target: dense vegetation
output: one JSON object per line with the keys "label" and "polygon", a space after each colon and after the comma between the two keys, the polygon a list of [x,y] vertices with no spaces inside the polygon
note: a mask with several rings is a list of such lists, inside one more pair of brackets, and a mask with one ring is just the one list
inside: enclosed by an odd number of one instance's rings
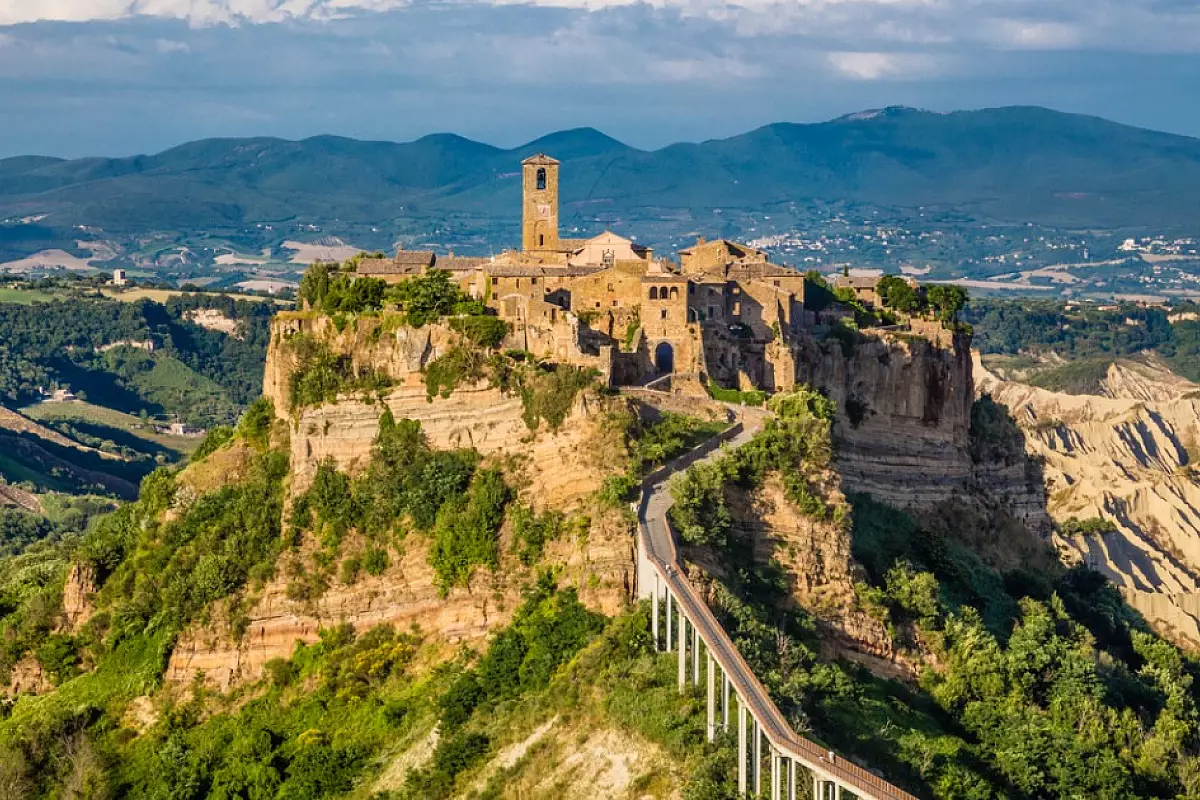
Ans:
{"label": "dense vegetation", "polygon": [[[852,497],[852,509],[822,501],[819,477],[827,456],[829,412],[822,401],[802,392],[779,416],[750,446],[691,473],[676,485],[675,523],[686,541],[714,548],[731,568],[717,590],[717,605],[739,648],[797,728],[864,760],[922,796],[951,798],[1134,797],[1194,797],[1200,791],[1194,759],[1200,739],[1195,663],[1152,633],[1101,575],[1084,569],[1058,570],[1049,556],[1003,572],[987,565],[967,545],[983,521],[964,512],[937,525],[922,525],[902,513],[864,497]],[[751,543],[733,530],[729,504],[772,472],[783,481],[789,499],[803,514],[850,532],[854,557],[866,570],[857,590],[859,606],[883,624],[897,647],[920,660],[937,659],[920,675],[919,689],[883,681],[850,664],[823,662],[815,632],[821,623],[783,602],[789,589],[777,564],[756,562]],[[977,458],[1005,457],[1009,430],[985,407],[977,415],[989,432],[973,451]],[[1090,520],[1067,527],[1084,534],[1099,530]]]}
{"label": "dense vegetation", "polygon": [[[0,303],[0,401],[14,405],[40,400],[39,388],[69,387],[84,399],[129,413],[174,414],[189,422],[203,425],[235,419],[241,407],[249,403],[261,389],[271,304],[185,294],[162,305],[148,300],[125,302],[98,297],[59,299],[31,304]],[[216,308],[238,322],[239,337],[209,330],[187,320],[185,314],[199,308]],[[154,342],[154,353],[122,346],[102,352],[98,348],[124,342]]]}
{"label": "dense vegetation", "polygon": [[[431,536],[430,562],[443,589],[466,584],[476,567],[497,568],[500,560],[499,533],[512,493],[499,470],[481,467],[479,455],[474,450],[434,451],[426,443],[419,424],[410,420],[395,421],[385,408],[368,469],[352,479],[327,462],[320,465],[312,485],[293,505],[292,524],[296,530],[314,530],[324,547],[330,566],[344,537],[353,529],[369,543],[363,558],[341,568],[343,577],[352,580],[361,566],[372,571],[364,560],[374,559],[377,564],[392,543],[399,546],[410,530]],[[328,580],[319,570],[310,571],[294,594],[308,596],[313,585]]]}
{"label": "dense vegetation", "polygon": [[985,299],[971,302],[965,317],[973,324],[975,332],[974,345],[986,354],[1027,355],[1033,356],[1055,354],[1071,361],[1044,367],[1036,363],[1014,364],[1035,370],[1030,381],[1045,388],[1084,393],[1093,391],[1114,359],[1144,353],[1157,353],[1178,373],[1193,380],[1200,380],[1200,320],[1191,318],[1200,308],[1194,303],[1181,303],[1169,309],[1126,303],[1103,305],[1085,303],[1071,304],[1049,300],[1003,300]]}

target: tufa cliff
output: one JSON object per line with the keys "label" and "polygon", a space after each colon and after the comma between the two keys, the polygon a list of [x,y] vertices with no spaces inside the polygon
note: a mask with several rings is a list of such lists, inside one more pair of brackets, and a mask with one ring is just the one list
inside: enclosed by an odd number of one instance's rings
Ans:
{"label": "tufa cliff", "polygon": [[[455,345],[457,334],[440,325],[381,331],[379,318],[362,317],[340,332],[328,317],[280,316],[273,323],[264,390],[290,428],[291,466],[289,496],[295,498],[310,486],[319,465],[326,462],[354,476],[367,466],[385,407],[396,419],[416,419],[433,449],[475,448],[487,462],[501,466],[522,503],[537,510],[556,509],[574,515],[571,534],[548,543],[542,560],[558,569],[560,582],[577,587],[582,601],[610,615],[624,608],[631,590],[634,552],[628,521],[620,510],[594,508],[589,501],[606,479],[628,463],[622,433],[613,423],[629,412],[627,400],[580,391],[562,424],[553,430],[544,420],[531,431],[520,394],[505,394],[483,382],[459,387],[447,397],[428,397],[420,370]],[[184,683],[199,675],[222,687],[259,676],[266,661],[290,656],[296,642],[315,642],[321,629],[346,621],[362,631],[387,622],[403,630],[415,625],[450,642],[474,642],[509,620],[534,572],[516,558],[511,523],[501,531],[501,568],[477,571],[467,586],[443,593],[428,559],[430,544],[424,536],[408,536],[382,575],[363,575],[352,586],[334,582],[314,600],[289,597],[288,581],[306,568],[313,546],[305,543],[295,564],[280,571],[240,610],[225,605],[215,616],[228,624],[194,625],[181,638],[171,657],[167,677]],[[353,363],[354,372],[379,375],[385,388],[339,395],[337,401],[288,411],[290,376],[298,364],[288,342],[296,336],[313,337]],[[240,613],[244,636],[232,636],[230,623]],[[352,539],[342,545],[351,551],[364,545]],[[234,451],[216,454],[221,458],[235,458]]]}
{"label": "tufa cliff", "polygon": [[927,507],[961,494],[972,473],[968,438],[974,389],[968,336],[950,334],[939,325],[914,319],[912,332],[866,331],[852,346],[835,340],[801,342],[796,351],[796,381],[817,387],[836,404],[836,418],[834,428],[836,464],[847,492],[864,492],[896,507]]}

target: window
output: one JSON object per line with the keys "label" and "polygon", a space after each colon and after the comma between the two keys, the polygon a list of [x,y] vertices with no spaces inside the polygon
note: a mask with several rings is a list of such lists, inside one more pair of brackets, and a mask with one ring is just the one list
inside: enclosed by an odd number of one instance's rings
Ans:
{"label": "window", "polygon": [[520,288],[520,278],[516,278],[518,279],[515,279],[515,288]]}
{"label": "window", "polygon": [[617,307],[618,306],[618,302],[615,298],[613,301],[612,299],[612,305],[613,307]]}
{"label": "window", "polygon": [[601,306],[601,303],[598,299],[595,303],[595,306],[598,310]]}
{"label": "window", "polygon": [[540,234],[539,235],[539,247],[545,246],[544,245],[544,235]]}
{"label": "window", "polygon": [[497,300],[498,298],[498,294],[497,292],[493,292],[492,295],[492,300]]}
{"label": "window", "polygon": [[733,309],[733,315],[740,316],[741,312],[740,307],[740,302],[735,302]]}
{"label": "window", "polygon": [[613,292],[614,290],[614,286],[612,283],[608,283],[610,284],[607,284],[607,291],[609,292]]}
{"label": "window", "polygon": [[674,300],[678,299],[679,295],[678,287],[670,287],[670,299]]}
{"label": "window", "polygon": [[540,168],[537,170],[536,181],[536,189],[539,191],[544,191],[547,187],[547,174],[545,168]]}
{"label": "window", "polygon": [[779,287],[780,286],[780,282],[779,280],[775,280],[774,279],[773,284],[775,287]]}
{"label": "window", "polygon": [[668,319],[668,310],[663,308],[660,312],[660,319],[664,320]]}
{"label": "window", "polygon": [[654,300],[658,300],[658,291],[657,287],[651,286],[649,292],[649,299]]}
{"label": "window", "polygon": [[535,277],[531,277],[530,282],[531,285],[537,285],[537,278]]}

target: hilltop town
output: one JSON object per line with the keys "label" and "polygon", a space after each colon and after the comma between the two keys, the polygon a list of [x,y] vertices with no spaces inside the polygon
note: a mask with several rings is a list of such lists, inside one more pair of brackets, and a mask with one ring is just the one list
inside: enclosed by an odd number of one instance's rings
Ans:
{"label": "hilltop town", "polygon": [[679,252],[679,263],[655,255],[653,250],[610,231],[588,239],[562,238],[559,227],[559,161],[540,153],[523,161],[522,247],[490,258],[472,258],[401,249],[393,258],[369,257],[352,260],[354,275],[394,284],[438,269],[447,272],[453,282],[511,326],[505,345],[553,360],[596,369],[610,386],[638,385],[662,379],[678,392],[699,394],[711,388],[776,391],[791,389],[805,372],[796,360],[799,346],[816,338],[854,339],[862,329],[904,330],[943,345],[950,342],[953,318],[965,300],[965,292],[955,287],[934,287],[922,294],[913,278],[839,276],[831,286],[816,272],[805,273],[773,262],[766,250],[724,239],[700,240]]}

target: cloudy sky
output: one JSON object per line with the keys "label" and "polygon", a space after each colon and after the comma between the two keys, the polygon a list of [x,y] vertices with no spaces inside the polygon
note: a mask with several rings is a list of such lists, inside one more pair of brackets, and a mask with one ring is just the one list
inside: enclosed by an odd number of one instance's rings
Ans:
{"label": "cloudy sky", "polygon": [[445,130],[508,147],[564,127],[593,126],[640,147],[731,135],[771,121],[817,121],[868,108],[899,104],[941,110],[1016,104],[1043,105],[1191,135],[1200,135],[1200,0],[558,0],[0,0],[0,154],[119,155],[149,152],[207,136],[273,135],[294,138],[323,133],[399,141]]}

